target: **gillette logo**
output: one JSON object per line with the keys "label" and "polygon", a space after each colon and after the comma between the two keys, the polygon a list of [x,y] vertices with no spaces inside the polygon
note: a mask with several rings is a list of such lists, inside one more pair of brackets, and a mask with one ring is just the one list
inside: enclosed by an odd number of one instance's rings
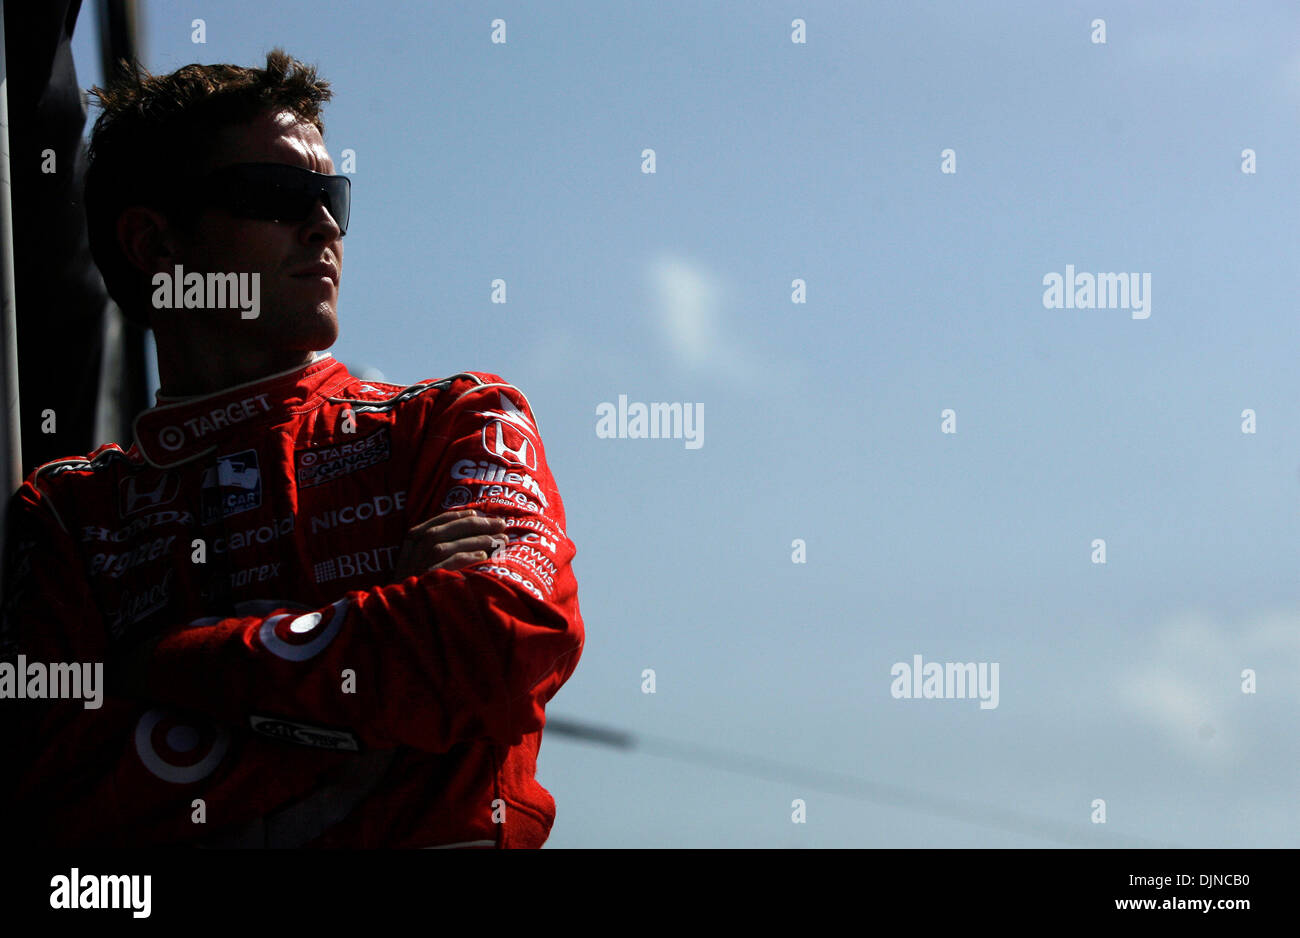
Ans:
{"label": "gillette logo", "polygon": [[531,475],[525,472],[509,471],[503,466],[485,461],[476,461],[465,459],[454,464],[451,473],[452,478],[460,480],[472,480],[488,483],[517,486],[531,493],[544,508],[550,507],[540,487]]}

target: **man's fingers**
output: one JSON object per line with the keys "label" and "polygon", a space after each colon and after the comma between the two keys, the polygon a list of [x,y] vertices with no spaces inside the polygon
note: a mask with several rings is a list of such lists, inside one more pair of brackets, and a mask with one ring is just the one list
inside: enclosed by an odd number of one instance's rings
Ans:
{"label": "man's fingers", "polygon": [[491,516],[481,515],[471,510],[444,513],[412,526],[407,534],[416,536],[432,535],[442,542],[452,538],[485,532],[505,530],[507,523],[505,519]]}
{"label": "man's fingers", "polygon": [[[430,569],[454,569],[479,560],[487,559],[497,549],[507,545],[505,536],[483,534],[442,542],[424,542],[409,540],[404,544],[396,569],[399,578],[419,574]],[[448,562],[457,558],[456,563],[449,566]],[[475,555],[475,559],[464,559],[470,555]]]}
{"label": "man's fingers", "polygon": [[473,509],[461,509],[443,513],[411,527],[403,542],[395,572],[399,578],[420,574],[429,569],[456,569],[486,558],[497,548],[506,546],[508,542],[504,533],[509,525],[508,519],[485,515]]}

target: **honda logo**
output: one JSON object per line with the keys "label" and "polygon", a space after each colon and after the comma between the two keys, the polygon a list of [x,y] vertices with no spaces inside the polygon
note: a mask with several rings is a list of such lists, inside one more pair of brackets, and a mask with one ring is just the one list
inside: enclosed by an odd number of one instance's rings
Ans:
{"label": "honda logo", "polygon": [[499,419],[495,419],[484,425],[483,431],[483,444],[486,451],[492,456],[505,463],[522,466],[531,471],[537,469],[537,456],[536,445],[529,437],[516,427]]}
{"label": "honda logo", "polygon": [[120,511],[123,518],[142,510],[155,508],[173,501],[179,490],[179,479],[171,474],[164,474],[152,489],[137,484],[137,479],[134,475],[122,481],[120,487],[121,504]]}

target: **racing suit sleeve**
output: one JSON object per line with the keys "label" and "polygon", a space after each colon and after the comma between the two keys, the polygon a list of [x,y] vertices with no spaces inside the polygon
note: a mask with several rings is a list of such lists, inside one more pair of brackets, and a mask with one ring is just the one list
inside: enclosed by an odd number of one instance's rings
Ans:
{"label": "racing suit sleeve", "polygon": [[[350,730],[365,748],[404,746],[440,753],[461,742],[481,740],[513,746],[545,724],[544,706],[577,666],[584,634],[570,562],[576,550],[564,530],[564,508],[547,465],[527,399],[510,385],[489,383],[467,391],[430,426],[419,428],[408,516],[414,524],[451,507],[471,507],[509,519],[510,546],[487,560],[455,571],[431,570],[396,583],[353,592],[316,611],[202,620],[166,633],[149,654],[142,690],[149,699],[202,712],[222,721],[245,724],[257,714]],[[498,446],[504,455],[491,460],[486,446]],[[494,481],[482,484],[468,478],[474,474]],[[414,409],[402,419],[421,420]]]}
{"label": "racing suit sleeve", "polygon": [[[258,758],[244,759],[250,739],[237,739],[228,728],[195,712],[173,711],[112,694],[104,685],[110,673],[110,634],[98,609],[74,541],[66,534],[51,503],[29,478],[9,501],[6,523],[4,602],[0,617],[0,833],[0,843],[16,846],[107,846],[196,843],[207,838],[208,823],[221,832],[239,828],[334,782],[337,754],[295,746],[270,774]],[[375,765],[375,755],[346,764],[346,775]],[[197,797],[210,807],[210,815],[199,823],[193,812]],[[45,675],[39,686],[24,679],[33,673]],[[55,673],[62,672],[59,694],[54,692]]]}
{"label": "racing suit sleeve", "polygon": [[[270,787],[260,775],[225,773],[210,778],[201,764],[190,763],[192,785],[164,784],[141,755],[140,718],[150,707],[105,693],[110,640],[72,539],[65,533],[51,504],[29,478],[9,500],[6,522],[4,600],[0,626],[0,657],[13,681],[0,703],[0,841],[18,844],[105,846],[123,843],[178,842],[195,838],[201,829],[190,823],[190,799],[198,795],[224,807],[213,818],[243,822],[314,786],[313,775],[298,772]],[[81,670],[78,689],[84,696],[51,697],[48,683],[43,696],[15,693],[26,672],[75,666]],[[222,754],[229,739],[228,732],[208,726],[187,755]],[[195,719],[186,731],[203,722]]]}

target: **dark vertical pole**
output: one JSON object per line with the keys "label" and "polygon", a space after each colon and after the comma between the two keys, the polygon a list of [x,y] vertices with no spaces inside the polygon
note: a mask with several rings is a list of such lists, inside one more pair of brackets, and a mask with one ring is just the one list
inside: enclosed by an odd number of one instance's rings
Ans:
{"label": "dark vertical pole", "polygon": [[4,531],[4,516],[7,509],[9,495],[16,489],[21,479],[21,440],[19,406],[16,312],[13,257],[12,190],[10,168],[7,62],[4,45],[4,0],[0,0],[0,392],[3,396],[3,436],[0,444],[3,448],[0,459],[0,532]]}

